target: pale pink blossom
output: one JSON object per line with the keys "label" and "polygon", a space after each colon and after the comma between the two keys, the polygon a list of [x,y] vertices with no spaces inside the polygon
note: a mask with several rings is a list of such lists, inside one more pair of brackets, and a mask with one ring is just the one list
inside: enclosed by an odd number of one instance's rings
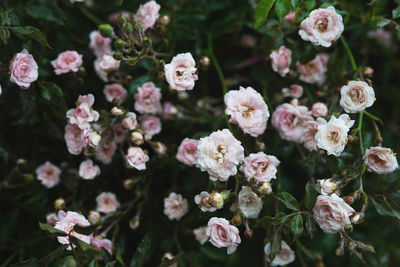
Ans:
{"label": "pale pink blossom", "polygon": [[314,218],[325,233],[332,234],[336,233],[341,230],[347,225],[351,223],[349,218],[355,211],[352,207],[347,204],[344,200],[333,193],[333,194],[329,196],[319,195],[317,199],[316,203],[313,209]]}
{"label": "pale pink blossom", "polygon": [[104,94],[107,101],[113,103],[118,104],[118,105],[123,103],[126,100],[127,96],[127,92],[125,88],[121,85],[116,83],[112,83],[114,84],[106,85],[103,91]]}
{"label": "pale pink blossom", "polygon": [[56,166],[48,161],[36,169],[36,175],[38,180],[40,180],[43,185],[48,188],[51,188],[55,186],[60,182],[60,178],[61,170]]}
{"label": "pale pink blossom", "polygon": [[123,142],[125,139],[127,135],[127,131],[121,124],[117,123],[112,127],[113,131],[113,142],[117,144]]}
{"label": "pale pink blossom", "polygon": [[68,119],[70,124],[75,124],[81,129],[86,129],[90,128],[90,123],[93,122],[97,121],[99,118],[99,113],[92,108],[92,104],[93,105],[95,100],[93,95],[91,94],[87,94],[89,95],[80,95],[78,98],[77,102],[77,106],[75,109],[71,109],[67,111],[66,115]]}
{"label": "pale pink blossom", "polygon": [[312,60],[307,63],[301,65],[298,61],[296,65],[297,66],[297,70],[300,74],[299,79],[307,83],[321,85],[323,84],[326,78],[325,75],[327,68],[327,61],[329,60],[329,56],[325,54],[319,54]]}
{"label": "pale pink blossom", "polygon": [[292,23],[296,21],[296,13],[295,11],[291,11],[283,18],[287,21],[291,23]]}
{"label": "pale pink blossom", "polygon": [[147,135],[153,136],[161,132],[161,122],[159,118],[155,116],[151,115],[145,115],[141,117],[140,118],[140,129]]}
{"label": "pale pink blossom", "polygon": [[302,136],[301,141],[307,150],[312,151],[316,151],[317,149],[317,142],[315,138],[315,136],[318,131],[318,125],[326,123],[327,122],[323,119],[319,118],[317,120],[313,120],[307,121],[304,122],[304,131]]}
{"label": "pale pink blossom", "polygon": [[54,226],[58,220],[58,216],[54,213],[51,213],[47,215],[46,218],[46,223],[52,226]]}
{"label": "pale pink blossom", "polygon": [[284,88],[283,87],[282,92],[285,97],[300,98],[303,94],[303,88],[302,86],[297,84],[294,84],[289,87],[291,88]]}
{"label": "pale pink blossom", "polygon": [[206,191],[202,191],[194,197],[194,200],[196,204],[200,206],[201,211],[206,212],[213,212],[217,210],[217,207],[213,206],[210,201],[210,194]]}
{"label": "pale pink blossom", "polygon": [[208,237],[206,233],[207,232],[207,228],[206,226],[202,226],[202,227],[197,228],[193,230],[193,234],[194,234],[196,239],[201,245],[206,244],[204,243],[208,241]]}
{"label": "pale pink blossom", "polygon": [[15,54],[14,57],[10,63],[9,69],[10,77],[10,81],[16,84],[22,88],[25,89],[29,88],[31,83],[32,83],[38,79],[38,66],[32,55],[24,48],[20,53]]}
{"label": "pale pink blossom", "polygon": [[182,197],[182,195],[171,192],[168,197],[164,198],[164,214],[171,220],[180,220],[182,216],[184,216],[188,211],[188,204],[187,200]]}
{"label": "pale pink blossom", "polygon": [[271,60],[271,64],[272,68],[275,72],[278,72],[283,78],[290,70],[290,66],[292,58],[292,51],[284,46],[280,46],[279,50],[275,50],[271,52],[269,56]]}
{"label": "pale pink blossom", "polygon": [[328,109],[325,103],[319,102],[317,102],[312,105],[312,115],[316,117],[323,117],[327,116],[328,112]]}
{"label": "pale pink blossom", "polygon": [[94,69],[96,73],[101,80],[105,82],[108,82],[109,78],[108,80],[108,73],[101,69],[99,64],[102,58],[103,57],[98,57],[94,62]]}
{"label": "pale pink blossom", "polygon": [[242,188],[238,195],[238,204],[239,208],[243,214],[246,218],[253,219],[257,218],[263,206],[262,200],[251,188],[251,187],[246,186],[242,186]]}
{"label": "pale pink blossom", "polygon": [[298,105],[294,105],[286,103],[278,106],[274,112],[272,116],[272,124],[279,132],[281,138],[287,140],[295,142],[300,143],[305,130],[304,122],[309,121],[313,119],[310,112],[307,107]]}
{"label": "pale pink blossom", "polygon": [[252,35],[246,34],[244,34],[241,39],[241,44],[246,47],[252,48],[256,46],[257,43],[257,39]]}
{"label": "pale pink blossom", "polygon": [[125,158],[127,163],[129,166],[130,167],[136,168],[138,170],[145,170],[146,168],[146,163],[149,159],[149,156],[139,147],[129,147],[126,154]]}
{"label": "pale pink blossom", "polygon": [[74,155],[78,155],[83,151],[86,146],[87,145],[86,140],[84,133],[84,131],[79,128],[76,124],[67,124],[65,127],[65,131],[64,138],[67,146],[68,152]]}
{"label": "pale pink blossom", "polygon": [[87,144],[92,147],[97,147],[101,140],[101,136],[95,131],[92,131],[90,128],[88,131],[84,131],[88,134],[84,136],[87,140]]}
{"label": "pale pink blossom", "polygon": [[[77,233],[73,229],[75,225],[83,227],[89,226],[90,222],[82,215],[72,211],[63,212],[61,209],[58,213],[58,220],[56,223],[54,228],[58,229],[66,233],[75,237],[88,244],[90,243],[90,236]],[[70,243],[69,236],[58,236],[57,238],[59,243],[69,245]],[[72,249],[70,245],[66,249],[71,250]]]}
{"label": "pale pink blossom", "polygon": [[96,209],[100,212],[105,213],[109,213],[114,212],[119,208],[120,204],[117,199],[115,194],[110,192],[104,192],[102,193],[96,197],[97,207]]}
{"label": "pale pink blossom", "polygon": [[83,63],[82,59],[82,55],[79,54],[75,51],[68,51],[70,50],[62,52],[58,55],[57,59],[53,60],[51,63],[55,70],[54,70],[57,76],[58,75],[70,72],[77,72],[82,64]]}
{"label": "pale pink blossom", "polygon": [[101,57],[99,63],[98,61],[98,66],[100,70],[107,73],[118,70],[118,69],[120,65],[120,61],[115,59],[114,58],[112,55],[108,55],[106,54]]}
{"label": "pale pink blossom", "polygon": [[250,87],[245,88],[240,86],[239,90],[232,90],[225,94],[224,99],[226,107],[225,114],[230,116],[229,122],[233,123],[238,124],[241,129],[252,136],[257,136],[261,134],[265,131],[269,115],[268,107],[262,97],[257,91]]}
{"label": "pale pink blossom", "polygon": [[[280,252],[276,255],[271,263],[271,266],[285,266],[294,261],[295,259],[295,253],[288,245],[285,241],[281,241],[281,248]],[[271,252],[271,243],[269,242],[265,245],[264,249],[264,253],[265,253],[267,257],[268,262],[269,260],[269,256]]]}
{"label": "pale pink blossom", "polygon": [[209,221],[207,226],[207,230],[206,235],[210,238],[210,242],[216,247],[220,248],[225,246],[227,249],[227,254],[231,254],[236,251],[236,247],[240,244],[241,240],[238,228],[230,224],[226,219],[222,218],[212,217]]}
{"label": "pale pink blossom", "polygon": [[196,65],[191,53],[183,53],[175,56],[170,63],[164,66],[165,76],[170,88],[174,89],[178,91],[192,90],[195,84],[195,81],[198,79],[197,70],[195,66]]}
{"label": "pale pink blossom", "polygon": [[338,188],[337,187],[338,182],[335,179],[331,178],[329,179],[325,179],[317,180],[316,188],[319,193],[326,196],[331,194],[335,192]]}
{"label": "pale pink blossom", "polygon": [[129,130],[134,130],[137,126],[138,122],[137,124],[136,114],[133,112],[130,112],[126,113],[123,120],[122,121],[122,126]]}
{"label": "pale pink blossom", "polygon": [[108,55],[112,54],[111,42],[112,42],[111,38],[105,37],[104,37],[97,31],[92,31],[90,34],[90,42],[89,46],[93,51],[96,56],[100,58],[105,54],[109,54]]}
{"label": "pale pink blossom", "polygon": [[140,87],[138,89],[137,93],[134,95],[135,99],[135,108],[138,112],[143,114],[148,113],[154,114],[160,109],[161,105],[160,101],[161,99],[161,94],[160,89],[156,87],[154,83],[150,82],[146,82]]}
{"label": "pale pink blossom", "polygon": [[95,154],[96,159],[105,164],[108,164],[112,162],[112,158],[115,153],[116,149],[116,146],[114,142],[105,142],[97,147]]}
{"label": "pale pink blossom", "polygon": [[367,35],[369,38],[375,39],[383,44],[388,47],[391,47],[393,42],[392,36],[391,32],[381,28],[379,28],[379,29],[371,31],[368,32]]}
{"label": "pale pink blossom", "polygon": [[181,143],[178,149],[178,151],[176,155],[177,160],[178,160],[186,165],[191,166],[195,165],[197,162],[198,157],[197,154],[197,148],[198,140],[191,139],[187,138],[185,138]]}
{"label": "pale pink blossom", "polygon": [[93,162],[91,159],[87,159],[87,160],[81,162],[80,166],[79,167],[79,176],[87,180],[93,179],[97,176],[100,175],[100,170],[99,166],[93,164]]}
{"label": "pale pink blossom", "polygon": [[341,93],[340,106],[344,108],[347,113],[355,113],[360,112],[364,110],[372,105],[376,99],[375,96],[374,89],[365,82],[363,81],[350,81],[345,85],[341,87]]}
{"label": "pale pink blossom", "polygon": [[380,174],[386,174],[392,172],[398,168],[398,162],[395,154],[390,148],[380,147],[370,147],[365,151],[364,161],[368,168],[367,169],[368,171],[373,172]]}
{"label": "pale pink blossom", "polygon": [[276,179],[277,166],[281,163],[276,157],[271,155],[267,155],[261,151],[257,153],[253,153],[248,156],[244,159],[243,165],[240,167],[240,171],[242,171],[245,175],[247,180],[249,181],[254,178],[258,182],[268,182],[272,179]]}
{"label": "pale pink blossom", "polygon": [[162,111],[162,117],[165,121],[166,120],[171,118],[178,113],[178,109],[170,102],[166,102],[163,104]]}
{"label": "pale pink blossom", "polygon": [[304,41],[310,41],[314,45],[320,46],[329,47],[336,41],[339,39],[344,29],[343,20],[341,15],[337,13],[333,6],[330,6],[326,8],[320,8],[312,11],[306,19],[302,21],[300,27],[299,34]]}
{"label": "pale pink blossom", "polygon": [[134,17],[134,20],[142,25],[143,31],[145,31],[148,29],[153,27],[157,20],[159,16],[160,5],[155,1],[150,1],[140,6],[137,12]]}
{"label": "pale pink blossom", "polygon": [[202,171],[207,171],[210,176],[210,179],[214,181],[216,180],[225,181],[231,176],[237,174],[237,165],[244,160],[244,149],[241,144],[241,142],[236,139],[228,129],[224,129],[212,133],[207,137],[201,138],[197,146],[198,152],[198,165]]}
{"label": "pale pink blossom", "polygon": [[143,144],[145,140],[145,139],[141,131],[139,132],[140,131],[135,131],[131,133],[130,139],[134,144],[139,145]]}
{"label": "pale pink blossom", "polygon": [[96,237],[91,237],[90,242],[90,244],[100,250],[103,248],[107,250],[111,255],[112,253],[112,244],[111,240],[107,239],[104,239],[100,236],[94,236]]}

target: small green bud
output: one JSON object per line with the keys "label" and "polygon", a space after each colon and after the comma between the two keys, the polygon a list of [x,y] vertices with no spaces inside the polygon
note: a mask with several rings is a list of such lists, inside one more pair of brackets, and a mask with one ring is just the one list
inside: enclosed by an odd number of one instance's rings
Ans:
{"label": "small green bud", "polygon": [[113,55],[114,59],[118,60],[122,60],[123,59],[123,55],[122,52],[118,51],[115,51]]}
{"label": "small green bud", "polygon": [[103,37],[111,37],[113,34],[113,27],[111,25],[107,24],[102,24],[98,26],[98,29],[100,33]]}
{"label": "small green bud", "polygon": [[123,40],[119,39],[117,39],[114,43],[114,47],[119,50],[125,47],[126,45],[126,44]]}

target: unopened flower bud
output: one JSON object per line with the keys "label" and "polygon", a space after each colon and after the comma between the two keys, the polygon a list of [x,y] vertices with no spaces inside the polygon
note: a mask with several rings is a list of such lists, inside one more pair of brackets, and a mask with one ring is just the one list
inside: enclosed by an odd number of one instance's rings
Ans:
{"label": "unopened flower bud", "polygon": [[124,179],[123,185],[126,190],[128,190],[132,188],[133,186],[133,180],[131,179],[126,179],[125,181]]}
{"label": "unopened flower bud", "polygon": [[117,60],[122,60],[124,58],[123,53],[119,51],[115,51],[113,54],[113,58]]}
{"label": "unopened flower bud", "polygon": [[372,76],[374,72],[374,69],[370,67],[366,67],[364,71],[364,74],[367,76]]}
{"label": "unopened flower bud", "polygon": [[30,174],[24,174],[23,177],[24,181],[29,182],[31,182],[35,180],[35,179],[34,175]]}
{"label": "unopened flower bud", "polygon": [[166,26],[170,23],[170,19],[168,15],[165,15],[160,18],[160,23],[165,26]]}
{"label": "unopened flower bud", "polygon": [[101,138],[101,136],[95,131],[93,131],[89,134],[88,139],[88,144],[92,147],[97,147],[100,142]]}
{"label": "unopened flower bud", "polygon": [[356,213],[350,217],[351,222],[354,224],[359,224],[363,222],[364,220],[364,215],[361,213]]}
{"label": "unopened flower bud", "polygon": [[166,145],[161,142],[152,142],[151,144],[154,151],[159,155],[161,155],[161,156],[166,154],[167,150]]}
{"label": "unopened flower bud", "polygon": [[91,224],[95,224],[99,223],[100,219],[100,213],[96,211],[92,210],[91,210],[88,215],[88,219]]}
{"label": "unopened flower bud", "polygon": [[188,93],[184,92],[178,92],[178,97],[180,100],[184,100],[188,99],[189,96]]}
{"label": "unopened flower bud", "polygon": [[98,29],[100,33],[103,37],[111,37],[113,34],[113,27],[109,24],[102,24],[98,26]]}
{"label": "unopened flower bud", "polygon": [[232,218],[231,223],[236,226],[240,226],[241,225],[243,221],[241,216],[239,215],[241,214],[237,214]]}
{"label": "unopened flower bud", "polygon": [[55,200],[54,205],[55,209],[60,210],[64,208],[65,206],[65,200],[63,198],[59,198]]}
{"label": "unopened flower bud", "polygon": [[272,193],[273,192],[272,189],[271,184],[267,182],[265,182],[261,184],[258,188],[258,192],[264,195],[268,195]]}
{"label": "unopened flower bud", "polygon": [[264,142],[258,141],[256,143],[257,150],[261,150],[261,151],[266,149],[266,146]]}
{"label": "unopened flower bud", "polygon": [[251,229],[246,229],[244,234],[246,238],[250,238],[249,239],[253,237],[253,230]]}
{"label": "unopened flower bud", "polygon": [[132,142],[136,145],[140,145],[144,143],[144,137],[142,133],[143,132],[139,130],[137,131],[132,132],[130,138]]}
{"label": "unopened flower bud", "polygon": [[350,205],[354,203],[354,199],[353,196],[346,196],[342,198],[346,203]]}
{"label": "unopened flower bud", "polygon": [[210,58],[206,56],[202,56],[200,59],[200,64],[203,68],[207,68],[210,64]]}
{"label": "unopened flower bud", "polygon": [[211,193],[209,198],[211,205],[219,209],[223,207],[224,202],[224,198],[223,198],[222,194],[221,194],[217,192],[212,192],[214,193]]}
{"label": "unopened flower bud", "polygon": [[125,41],[124,41],[121,39],[117,39],[114,43],[114,47],[117,49],[121,49],[125,47],[126,44]]}
{"label": "unopened flower bud", "polygon": [[219,193],[222,195],[223,199],[224,200],[228,199],[230,194],[230,190],[225,190]]}
{"label": "unopened flower bud", "polygon": [[352,224],[349,224],[345,225],[344,229],[349,232],[352,232],[353,230],[353,225]]}
{"label": "unopened flower bud", "polygon": [[124,110],[122,108],[115,106],[111,109],[111,113],[115,116],[120,116],[124,114]]}
{"label": "unopened flower bud", "polygon": [[129,225],[132,230],[136,230],[139,227],[140,223],[139,216],[136,216],[129,221]]}
{"label": "unopened flower bud", "polygon": [[21,158],[19,159],[18,159],[16,163],[18,164],[16,165],[25,165],[27,163],[26,159]]}
{"label": "unopened flower bud", "polygon": [[144,140],[146,141],[150,141],[152,139],[152,135],[147,134],[145,135],[144,136]]}

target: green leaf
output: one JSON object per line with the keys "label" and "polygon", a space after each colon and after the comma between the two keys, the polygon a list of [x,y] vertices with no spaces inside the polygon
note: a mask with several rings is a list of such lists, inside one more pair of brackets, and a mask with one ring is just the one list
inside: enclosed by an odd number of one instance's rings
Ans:
{"label": "green leaf", "polygon": [[275,198],[282,202],[287,208],[295,211],[299,211],[299,205],[296,199],[290,194],[286,192],[280,192],[275,195]]}
{"label": "green leaf", "polygon": [[133,267],[142,267],[150,257],[150,241],[148,237],[146,235],[141,241],[138,246],[134,255],[130,263],[130,266]]}
{"label": "green leaf", "polygon": [[54,234],[58,236],[65,236],[68,234],[63,231],[55,228],[47,224],[39,222],[39,226],[41,230],[46,231],[52,234]]}
{"label": "green leaf", "polygon": [[312,216],[306,216],[305,219],[305,228],[307,232],[307,233],[312,239],[315,236],[316,232],[316,227],[314,222]]}
{"label": "green leaf", "polygon": [[103,261],[107,263],[112,262],[112,257],[110,253],[103,247],[101,247],[101,254]]}
{"label": "green leaf", "polygon": [[254,27],[257,28],[259,27],[267,21],[268,16],[269,12],[273,5],[275,1],[276,0],[260,0],[255,9],[255,18]]}
{"label": "green leaf", "polygon": [[290,1],[293,8],[294,10],[296,8],[298,1],[299,0],[292,0]]}
{"label": "green leaf", "polygon": [[391,21],[387,19],[383,19],[379,21],[378,20],[377,25],[380,29],[381,28],[389,24],[390,22]]}
{"label": "green leaf", "polygon": [[385,197],[382,198],[378,197],[376,198],[370,197],[371,200],[379,215],[386,216],[395,218],[400,219],[400,209],[396,203],[392,203],[395,201],[390,200],[390,204],[388,201]]}
{"label": "green leaf", "polygon": [[86,226],[84,227],[77,225],[74,226],[74,231],[81,234],[88,235],[89,235],[95,231],[95,230],[99,225],[94,224],[92,225]]}
{"label": "green leaf", "polygon": [[277,254],[281,251],[281,236],[278,231],[276,231],[273,237],[273,239],[271,245],[271,252],[269,256],[271,261],[273,261],[273,260]]}
{"label": "green leaf", "polygon": [[293,233],[295,237],[298,237],[302,235],[303,233],[303,219],[301,214],[298,214],[294,216],[291,221],[291,228]]}
{"label": "green leaf", "polygon": [[280,212],[274,217],[266,216],[257,220],[256,222],[256,226],[258,227],[267,226],[270,224],[275,225],[279,225],[285,222],[288,217],[285,213]]}
{"label": "green leaf", "polygon": [[159,267],[168,267],[175,263],[176,263],[183,257],[184,253],[185,252],[181,252],[175,256],[171,259],[170,260],[166,258],[163,258],[161,264],[160,263]]}
{"label": "green leaf", "polygon": [[291,4],[291,0],[277,0],[274,7],[275,7],[275,12],[277,16],[281,19],[289,13],[292,7]]}
{"label": "green leaf", "polygon": [[125,267],[126,265],[124,261],[123,262],[123,258],[121,254],[121,247],[119,247],[116,252],[116,256],[115,254],[117,260],[121,265]]}
{"label": "green leaf", "polygon": [[400,4],[398,7],[397,5],[397,9],[396,7],[392,12],[392,17],[395,19],[400,17]]}
{"label": "green leaf", "polygon": [[305,3],[306,10],[309,11],[313,9],[314,9],[314,8],[316,5],[316,0],[307,0]]}
{"label": "green leaf", "polygon": [[309,210],[311,210],[314,206],[318,193],[314,185],[309,181],[308,181],[305,188],[306,193],[305,198],[305,207]]}
{"label": "green leaf", "polygon": [[95,247],[91,245],[86,243],[79,239],[74,236],[70,235],[69,237],[72,243],[78,247],[84,252],[95,251],[93,252],[98,252],[98,249]]}
{"label": "green leaf", "polygon": [[43,32],[39,30],[39,29],[32,26],[23,26],[19,27],[13,27],[13,29],[12,30],[17,33],[24,35],[27,35],[39,42],[44,46],[51,48],[47,41],[47,39]]}
{"label": "green leaf", "polygon": [[363,113],[373,120],[377,121],[383,124],[383,121],[378,117],[364,110]]}

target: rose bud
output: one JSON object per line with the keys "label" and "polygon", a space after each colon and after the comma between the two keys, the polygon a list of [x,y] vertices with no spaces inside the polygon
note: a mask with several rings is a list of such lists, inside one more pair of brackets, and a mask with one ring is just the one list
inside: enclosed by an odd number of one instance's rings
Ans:
{"label": "rose bud", "polygon": [[374,72],[374,69],[370,67],[366,67],[364,71],[364,74],[367,76],[372,76]]}
{"label": "rose bud", "polygon": [[266,147],[265,143],[260,141],[256,141],[256,144],[257,150],[261,150],[261,151],[266,149]]}
{"label": "rose bud", "polygon": [[218,209],[223,207],[224,202],[224,198],[223,195],[217,192],[212,192],[214,193],[210,194],[210,203],[214,206],[218,208]]}
{"label": "rose bud", "polygon": [[354,203],[354,199],[353,196],[346,196],[342,198],[346,203],[350,205]]}
{"label": "rose bud", "polygon": [[151,144],[153,149],[157,154],[161,156],[166,154],[167,150],[166,146],[161,142],[154,142]]}
{"label": "rose bud", "polygon": [[54,203],[54,207],[58,210],[62,210],[65,206],[65,200],[63,198],[59,198],[57,199],[56,199]]}
{"label": "rose bud", "polygon": [[253,237],[253,230],[251,229],[246,229],[245,234],[244,232],[245,237],[250,239],[251,238]]}
{"label": "rose bud", "polygon": [[354,215],[350,217],[351,222],[354,224],[359,224],[363,222],[364,220],[364,215],[361,213],[355,213]]}
{"label": "rose bud", "polygon": [[89,146],[93,147],[97,147],[101,139],[101,137],[96,131],[92,131],[89,135],[88,138],[88,142]]}
{"label": "rose bud", "polygon": [[178,91],[178,97],[180,100],[184,100],[188,99],[189,96],[188,93],[180,91],[179,93]]}
{"label": "rose bud", "polygon": [[231,223],[236,226],[240,226],[242,223],[242,216],[241,218],[240,214],[237,214],[232,218]]}
{"label": "rose bud", "polygon": [[264,195],[268,195],[272,193],[273,192],[272,189],[271,184],[267,182],[265,182],[261,184],[258,189],[258,192]]}
{"label": "rose bud", "polygon": [[88,219],[91,224],[96,224],[100,222],[100,213],[96,211],[92,210],[91,210],[88,215]]}
{"label": "rose bud", "polygon": [[131,189],[133,186],[133,180],[131,179],[126,179],[125,181],[124,179],[123,186],[126,190],[127,190]]}
{"label": "rose bud", "polygon": [[200,64],[203,68],[207,68],[210,64],[210,58],[206,56],[202,56],[200,60]]}
{"label": "rose bud", "polygon": [[120,116],[124,114],[124,110],[122,108],[115,106],[111,109],[111,113],[115,116]]}
{"label": "rose bud", "polygon": [[168,15],[165,15],[161,17],[159,21],[160,21],[161,24],[165,26],[169,25],[170,21],[170,19]]}
{"label": "rose bud", "polygon": [[119,51],[115,51],[113,54],[113,58],[117,60],[122,60],[124,58],[123,53]]}
{"label": "rose bud", "polygon": [[352,232],[353,230],[353,225],[352,224],[349,224],[345,225],[344,229],[349,232]]}
{"label": "rose bud", "polygon": [[137,145],[140,145],[144,143],[144,137],[141,131],[140,130],[136,130],[138,131],[135,131],[131,133],[131,137],[130,138],[133,143]]}
{"label": "rose bud", "polygon": [[25,174],[24,173],[23,178],[26,182],[31,182],[35,180],[35,177],[31,174]]}
{"label": "rose bud", "polygon": [[98,29],[100,33],[103,37],[111,37],[113,34],[113,27],[111,25],[107,24],[102,24],[98,26]]}
{"label": "rose bud", "polygon": [[135,216],[134,218],[129,221],[129,225],[132,230],[136,230],[139,227],[140,223],[139,216]]}
{"label": "rose bud", "polygon": [[21,158],[19,159],[18,159],[16,163],[18,164],[16,165],[25,165],[27,163],[26,159]]}
{"label": "rose bud", "polygon": [[223,199],[224,200],[228,199],[230,194],[230,190],[225,190],[219,193],[222,195]]}

